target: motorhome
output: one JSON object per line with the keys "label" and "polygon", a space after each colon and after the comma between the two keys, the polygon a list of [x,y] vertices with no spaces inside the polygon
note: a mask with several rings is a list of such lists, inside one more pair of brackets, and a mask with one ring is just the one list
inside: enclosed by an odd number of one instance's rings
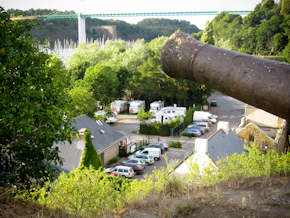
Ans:
{"label": "motorhome", "polygon": [[95,117],[100,116],[104,116],[106,118],[105,122],[108,123],[116,123],[117,121],[117,112],[113,112],[113,110],[111,113],[106,111],[101,110],[103,111],[98,111],[94,113]]}
{"label": "motorhome", "polygon": [[209,119],[214,123],[218,122],[217,121],[218,116],[214,115],[209,112],[203,111],[194,111],[193,117],[193,121],[195,121],[203,119]]}
{"label": "motorhome", "polygon": [[162,108],[164,107],[164,102],[162,101],[155,101],[151,103],[150,106],[150,110],[148,111],[153,112],[154,112],[154,114]]}
{"label": "motorhome", "polygon": [[130,101],[129,112],[131,114],[136,114],[140,111],[145,110],[145,101],[143,100],[136,100],[131,102]]}
{"label": "motorhome", "polygon": [[171,123],[171,121],[175,120],[178,116],[179,115],[173,114],[169,114],[171,113],[166,114],[160,111],[159,111],[157,112],[156,112],[151,120],[151,122],[160,123]]}
{"label": "motorhome", "polygon": [[128,107],[128,105],[127,101],[123,100],[114,100],[116,101],[112,102],[110,107],[112,111],[114,111],[118,113],[125,112]]}
{"label": "motorhome", "polygon": [[161,113],[166,114],[170,114],[178,116],[185,116],[187,110],[186,107],[176,107],[176,105],[172,106],[164,107],[160,110]]}

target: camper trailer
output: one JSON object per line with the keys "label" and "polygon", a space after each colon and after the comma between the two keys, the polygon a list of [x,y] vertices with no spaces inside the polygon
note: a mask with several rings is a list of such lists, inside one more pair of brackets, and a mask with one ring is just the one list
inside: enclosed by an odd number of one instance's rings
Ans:
{"label": "camper trailer", "polygon": [[164,102],[162,101],[155,101],[151,103],[150,106],[150,110],[148,111],[153,112],[154,112],[154,114],[162,108],[164,107]]}
{"label": "camper trailer", "polygon": [[171,114],[166,114],[160,111],[156,112],[154,116],[151,120],[151,122],[160,123],[169,123],[167,124],[171,123],[171,121],[175,120],[178,116],[179,115]]}
{"label": "camper trailer", "polygon": [[185,116],[187,110],[186,107],[176,107],[176,105],[172,106],[174,107],[171,106],[162,108],[160,111],[161,112],[164,114],[170,114],[178,116]]}
{"label": "camper trailer", "polygon": [[145,101],[143,100],[144,101],[140,100],[136,100],[131,102],[130,101],[129,112],[131,114],[136,114],[140,111],[145,110]]}
{"label": "camper trailer", "polygon": [[115,101],[111,103],[111,107],[110,107],[112,111],[114,111],[118,113],[125,112],[127,107],[128,107],[128,105],[127,101],[123,100],[115,100]]}

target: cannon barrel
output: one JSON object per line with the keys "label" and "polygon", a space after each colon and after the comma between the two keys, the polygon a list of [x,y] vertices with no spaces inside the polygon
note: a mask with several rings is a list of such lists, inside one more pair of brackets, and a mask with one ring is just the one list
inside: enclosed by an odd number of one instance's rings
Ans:
{"label": "cannon barrel", "polygon": [[177,32],[172,34],[162,49],[161,56],[161,65],[164,72],[171,77],[176,78],[189,79],[205,85],[242,101],[251,105],[262,109],[290,121],[290,64],[283,63],[238,52],[224,49],[200,42],[188,34],[181,32]]}

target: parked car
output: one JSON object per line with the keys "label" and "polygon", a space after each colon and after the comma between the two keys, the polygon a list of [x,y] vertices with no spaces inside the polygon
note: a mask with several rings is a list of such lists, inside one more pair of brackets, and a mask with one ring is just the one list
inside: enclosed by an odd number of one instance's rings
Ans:
{"label": "parked car", "polygon": [[191,128],[186,128],[186,129],[181,132],[183,133],[185,133],[189,134],[193,136],[197,136],[197,137],[201,135],[201,132],[199,130]]}
{"label": "parked car", "polygon": [[165,150],[168,150],[169,148],[169,146],[166,142],[160,141],[159,141],[154,144],[162,144],[164,146]]}
{"label": "parked car", "polygon": [[159,148],[161,151],[162,154],[165,150],[164,146],[161,144],[151,144],[146,147],[150,148],[149,147],[155,148]]}
{"label": "parked car", "polygon": [[117,167],[109,168],[105,169],[106,174],[108,172],[112,174],[118,175],[123,178],[132,178],[134,175],[134,169],[133,171],[132,167],[124,166],[115,166]]}
{"label": "parked car", "polygon": [[217,102],[214,100],[213,99],[210,103],[211,106],[217,106]]}
{"label": "parked car", "polygon": [[139,154],[147,154],[153,157],[155,161],[156,160],[160,160],[161,154],[161,150],[160,148],[150,147],[147,146],[145,149],[137,151],[136,154],[136,155]]}
{"label": "parked car", "polygon": [[140,159],[141,160],[137,159],[126,159],[128,160],[124,160],[120,163],[122,163],[122,165],[130,164],[134,164],[137,165],[137,164],[145,168],[146,164],[146,162],[145,161]]}
{"label": "parked car", "polygon": [[209,130],[209,124],[205,122],[193,122],[193,125],[204,127],[206,130]]}
{"label": "parked car", "polygon": [[143,160],[146,162],[146,165],[150,165],[154,163],[154,159],[151,155],[143,154],[137,154],[133,155],[130,155],[128,158],[128,159]]}
{"label": "parked car", "polygon": [[204,127],[193,124],[192,125],[188,125],[187,128],[196,129],[200,131],[201,131],[202,135],[203,134],[206,132],[206,128]]}
{"label": "parked car", "polygon": [[209,125],[210,127],[212,125],[212,121],[209,119],[200,119],[202,120],[197,120],[194,122],[207,122]]}

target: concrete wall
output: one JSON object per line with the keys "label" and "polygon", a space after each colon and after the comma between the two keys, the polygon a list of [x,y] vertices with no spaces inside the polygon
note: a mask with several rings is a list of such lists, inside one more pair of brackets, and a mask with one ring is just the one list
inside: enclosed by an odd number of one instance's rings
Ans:
{"label": "concrete wall", "polygon": [[103,155],[103,159],[104,157],[103,164],[104,165],[108,164],[109,160],[110,160],[115,157],[119,155],[119,144],[120,142],[119,141],[117,142],[116,143],[105,150],[99,153],[98,154],[101,159],[102,153]]}

